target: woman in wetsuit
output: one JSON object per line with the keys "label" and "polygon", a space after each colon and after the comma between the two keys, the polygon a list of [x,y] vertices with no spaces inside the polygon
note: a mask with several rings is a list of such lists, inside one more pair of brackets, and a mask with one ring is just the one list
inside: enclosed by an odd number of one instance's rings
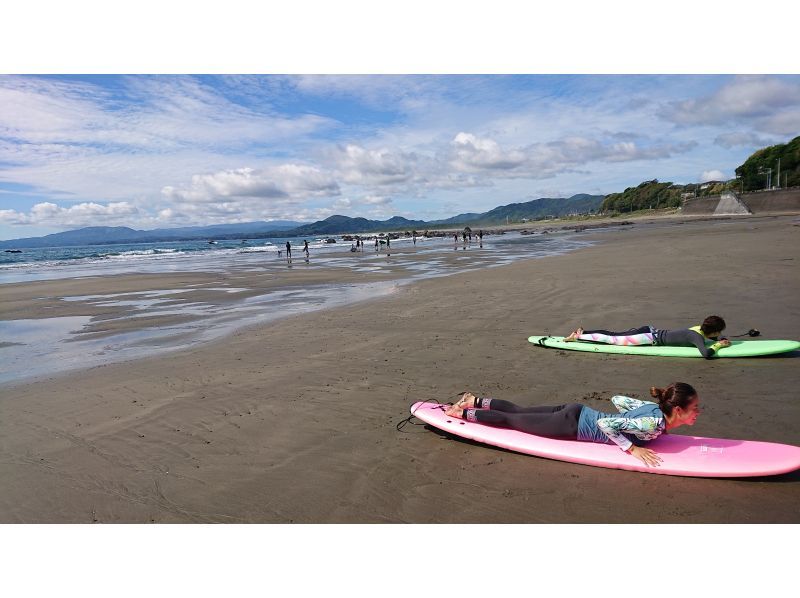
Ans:
{"label": "woman in wetsuit", "polygon": [[[615,332],[604,330],[585,330],[580,327],[564,338],[564,342],[579,341],[587,341],[618,345],[649,345],[672,346],[695,346],[704,358],[711,358],[721,348],[730,346],[731,342],[719,336],[726,326],[725,322],[721,317],[713,315],[706,318],[701,325],[685,329],[671,330],[660,330],[650,326],[644,326],[620,332]],[[711,346],[707,347],[705,343],[706,338],[715,341]]]}
{"label": "woman in wetsuit", "polygon": [[641,460],[646,466],[659,466],[661,459],[658,454],[641,445],[680,425],[693,425],[700,412],[698,395],[690,384],[676,382],[665,388],[651,387],[650,393],[658,402],[643,401],[620,395],[615,396],[611,399],[619,414],[605,413],[577,403],[554,406],[521,407],[509,401],[491,398],[479,398],[471,393],[465,393],[459,401],[446,410],[447,415],[479,423],[509,428],[527,433],[554,438],[604,443],[613,442],[622,450]]}

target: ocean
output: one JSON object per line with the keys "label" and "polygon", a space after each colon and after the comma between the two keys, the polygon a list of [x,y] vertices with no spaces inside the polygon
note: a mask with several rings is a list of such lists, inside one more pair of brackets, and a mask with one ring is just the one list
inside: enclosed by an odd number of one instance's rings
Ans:
{"label": "ocean", "polygon": [[[0,253],[0,297],[5,300],[3,286],[14,283],[15,294],[27,292],[30,306],[3,302],[14,317],[0,317],[0,383],[17,382],[42,376],[184,349],[220,338],[238,329],[284,317],[388,295],[409,282],[566,253],[592,244],[572,232],[526,235],[515,233],[489,236],[467,243],[449,237],[393,239],[389,248],[368,242],[362,252],[350,252],[351,243],[337,236],[334,244],[322,238],[309,239],[310,258],[305,257],[302,238],[171,242],[30,249],[19,253]],[[115,276],[148,274],[146,286],[114,290]],[[286,260],[285,241],[291,242],[293,259]],[[74,291],[82,285],[94,289],[90,295]],[[194,277],[191,284],[176,282],[178,278]]]}

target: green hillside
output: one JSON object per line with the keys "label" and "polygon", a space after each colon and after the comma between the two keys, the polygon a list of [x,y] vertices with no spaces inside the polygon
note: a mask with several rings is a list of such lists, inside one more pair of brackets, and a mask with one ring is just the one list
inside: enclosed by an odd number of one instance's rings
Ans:
{"label": "green hillside", "polygon": [[[800,135],[785,144],[779,144],[761,149],[752,154],[741,166],[736,169],[736,175],[741,181],[744,191],[751,191],[763,189],[767,186],[768,174],[767,169],[771,169],[771,180],[772,186],[787,187],[800,186]],[[780,173],[777,172],[780,166]]]}
{"label": "green hillside", "polygon": [[603,200],[603,195],[578,194],[568,198],[541,198],[521,203],[514,203],[498,207],[483,214],[477,216],[469,224],[504,224],[508,222],[519,222],[525,219],[532,220],[553,217],[565,216],[571,214],[584,214],[597,211]]}
{"label": "green hillside", "polygon": [[[745,162],[735,170],[737,178],[726,181],[713,181],[708,183],[680,185],[669,182],[660,182],[656,179],[642,182],[637,187],[630,187],[619,193],[613,193],[606,196],[600,208],[600,212],[625,212],[681,206],[685,197],[701,197],[719,194],[727,190],[748,192],[765,189],[768,181],[767,169],[772,169],[771,178],[772,186],[788,187],[800,185],[800,136],[786,143],[760,149],[753,153]],[[778,162],[780,158],[780,184],[778,180]]]}
{"label": "green hillside", "polygon": [[601,206],[601,212],[629,212],[644,209],[654,209],[672,207],[677,207],[681,205],[681,194],[685,192],[685,186],[674,184],[670,182],[660,182],[656,179],[643,182],[636,187],[630,187],[619,193],[613,193],[606,196]]}

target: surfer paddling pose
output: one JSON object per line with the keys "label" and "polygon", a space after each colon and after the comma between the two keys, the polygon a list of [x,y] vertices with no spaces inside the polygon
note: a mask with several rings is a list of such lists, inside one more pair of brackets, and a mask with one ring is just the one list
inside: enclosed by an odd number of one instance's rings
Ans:
{"label": "surfer paddling pose", "polygon": [[[660,330],[650,326],[644,326],[620,332],[615,332],[604,330],[585,330],[579,327],[568,336],[564,338],[564,342],[579,341],[588,341],[600,343],[626,346],[633,345],[694,346],[698,349],[704,358],[709,359],[721,348],[730,346],[732,342],[719,336],[726,326],[725,321],[719,316],[712,315],[706,318],[701,325],[685,329],[671,330]],[[706,338],[715,341],[712,345],[706,347],[705,342]]]}
{"label": "surfer paddling pose", "polygon": [[650,394],[657,399],[657,403],[617,395],[610,399],[620,413],[604,413],[578,403],[550,406],[521,407],[509,401],[491,398],[479,398],[470,392],[466,393],[453,405],[446,410],[447,415],[479,423],[508,428],[535,435],[561,439],[602,443],[613,442],[622,450],[641,460],[646,466],[658,466],[662,460],[657,453],[641,445],[656,438],[667,431],[682,425],[693,425],[700,412],[698,395],[691,385],[681,382],[676,382],[665,388],[651,387]]}

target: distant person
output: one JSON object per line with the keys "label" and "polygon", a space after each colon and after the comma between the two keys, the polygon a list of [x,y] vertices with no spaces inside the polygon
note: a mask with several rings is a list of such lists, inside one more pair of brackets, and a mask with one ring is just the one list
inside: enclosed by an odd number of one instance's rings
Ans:
{"label": "distant person", "polygon": [[[648,325],[619,332],[615,332],[604,330],[585,330],[579,327],[563,340],[568,342],[577,341],[587,341],[607,344],[624,345],[695,346],[704,358],[709,359],[721,348],[730,346],[731,342],[720,335],[727,325],[720,316],[713,315],[708,317],[699,325],[684,329],[672,330],[660,330]],[[704,342],[708,339],[716,342],[707,347]]]}
{"label": "distant person", "polygon": [[390,236],[387,236],[386,240],[387,250],[390,249]]}
{"label": "distant person", "polygon": [[309,248],[308,241],[306,240],[304,240],[304,246],[303,251],[305,252],[306,258],[307,260],[309,257]]}
{"label": "distant person", "polygon": [[379,247],[379,241],[377,235],[375,238],[375,250],[378,251]]}
{"label": "distant person", "polygon": [[291,260],[291,245],[289,241],[287,241],[286,244],[286,248],[287,260]]}
{"label": "distant person", "polygon": [[361,244],[360,238],[357,237],[356,240],[356,248],[357,252],[360,248]]}
{"label": "distant person", "polygon": [[619,413],[604,413],[578,403],[570,403],[557,406],[521,407],[509,401],[491,398],[480,398],[471,393],[464,393],[460,400],[446,410],[448,416],[487,425],[509,428],[530,434],[552,438],[600,443],[613,442],[623,451],[638,459],[648,466],[658,466],[662,460],[656,452],[642,445],[681,425],[693,425],[700,413],[699,396],[691,385],[681,382],[676,382],[665,388],[650,387],[650,395],[657,399],[657,403],[616,395],[611,400]]}
{"label": "distant person", "polygon": [[415,246],[416,242],[416,238],[417,236],[415,232],[413,235],[413,243]]}
{"label": "distant person", "polygon": [[466,242],[466,232],[462,232],[462,239],[465,244]]}
{"label": "distant person", "polygon": [[469,242],[471,242],[472,237],[471,232],[470,230],[468,233]]}
{"label": "distant person", "polygon": [[458,237],[457,233],[454,233],[454,243],[457,243],[458,241]]}
{"label": "distant person", "polygon": [[479,241],[481,241],[482,243],[483,232],[481,228],[478,233]]}

